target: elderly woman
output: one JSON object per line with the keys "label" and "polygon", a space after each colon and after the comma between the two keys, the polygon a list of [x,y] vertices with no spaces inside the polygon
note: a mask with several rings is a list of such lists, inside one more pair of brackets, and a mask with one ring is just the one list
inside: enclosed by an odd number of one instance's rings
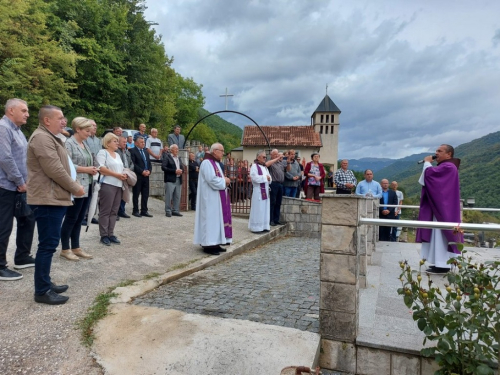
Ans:
{"label": "elderly woman", "polygon": [[104,136],[102,142],[104,149],[99,151],[96,157],[99,167],[99,171],[101,175],[100,180],[101,187],[99,193],[99,229],[101,238],[100,242],[108,247],[112,243],[117,244],[121,243],[114,234],[114,229],[121,200],[123,191],[123,181],[127,179],[127,175],[124,172],[124,166],[120,156],[116,151],[119,145],[119,139],[114,133],[109,133]]}
{"label": "elderly woman", "polygon": [[319,163],[320,155],[317,153],[313,153],[311,156],[312,161],[307,164],[304,171],[304,175],[306,176],[305,188],[306,194],[306,199],[319,201],[319,194],[324,192],[324,186],[325,170],[322,164]]}
{"label": "elderly woman", "polygon": [[269,187],[272,179],[268,170],[265,165],[266,161],[266,155],[265,151],[259,151],[256,156],[257,157],[254,163],[251,167],[250,172],[251,180],[253,184],[253,189],[250,214],[248,227],[253,233],[268,232],[270,229],[270,210]]}
{"label": "elderly woman", "polygon": [[76,117],[71,124],[75,134],[65,142],[65,146],[77,172],[77,182],[84,187],[85,194],[80,197],[74,197],[73,205],[68,207],[61,229],[61,242],[62,248],[60,256],[68,260],[77,261],[81,258],[90,260],[93,256],[85,252],[80,247],[80,234],[82,222],[85,216],[92,194],[92,176],[97,174],[97,168],[93,166],[93,159],[91,151],[84,141],[89,137],[93,123],[88,119],[84,117]]}

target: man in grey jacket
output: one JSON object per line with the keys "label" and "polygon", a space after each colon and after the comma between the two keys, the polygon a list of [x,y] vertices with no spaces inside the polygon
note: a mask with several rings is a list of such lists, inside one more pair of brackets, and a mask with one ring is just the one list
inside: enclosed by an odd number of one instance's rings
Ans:
{"label": "man in grey jacket", "polygon": [[295,159],[295,150],[291,149],[288,153],[287,163],[288,167],[285,173],[284,186],[284,196],[295,198],[296,197],[297,189],[301,181],[301,174],[302,174],[299,163]]}

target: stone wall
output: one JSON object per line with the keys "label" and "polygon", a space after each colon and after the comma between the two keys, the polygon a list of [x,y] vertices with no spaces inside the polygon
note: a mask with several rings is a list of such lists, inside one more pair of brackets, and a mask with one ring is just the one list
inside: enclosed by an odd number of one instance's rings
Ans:
{"label": "stone wall", "polygon": [[378,201],[362,197],[333,195],[324,197],[322,201],[320,271],[320,333],[322,338],[319,363],[322,368],[349,374],[370,375],[432,375],[438,369],[434,360],[414,355],[357,345],[357,339],[359,323],[359,288],[365,287],[367,266],[370,262],[378,235],[378,226],[358,225],[359,217],[378,217]]}
{"label": "stone wall", "polygon": [[303,236],[316,238],[320,238],[321,228],[321,224],[322,204],[320,203],[312,202],[301,199],[283,197],[281,208],[281,214],[280,218],[288,223],[288,233],[295,236]]}
{"label": "stone wall", "polygon": [[440,368],[433,359],[425,358],[419,356],[399,353],[385,350],[365,347],[345,343],[322,339],[321,343],[320,366],[326,369],[333,369],[351,374],[364,375],[432,375]]}

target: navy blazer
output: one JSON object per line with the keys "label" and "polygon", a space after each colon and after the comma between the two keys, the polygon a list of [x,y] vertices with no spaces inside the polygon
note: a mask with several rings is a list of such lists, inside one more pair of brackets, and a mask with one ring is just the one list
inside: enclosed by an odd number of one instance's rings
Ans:
{"label": "navy blazer", "polygon": [[[380,201],[379,212],[379,217],[388,218],[395,218],[395,215],[394,215],[396,207],[388,207],[388,210],[391,212],[387,215],[382,215],[383,208],[384,202],[383,197],[381,197],[379,203]],[[389,192],[387,205],[398,205],[399,202],[395,191],[389,188],[388,192]]]}
{"label": "navy blazer", "polygon": [[139,177],[145,177],[141,175],[143,171],[146,170],[152,171],[152,165],[147,152],[147,148],[143,149],[146,159],[147,164],[146,165],[144,159],[142,156],[138,148],[134,147],[135,148],[129,149],[129,150],[133,164],[134,164],[134,171],[137,175]]}
{"label": "navy blazer", "polygon": [[[163,158],[162,163],[162,169],[164,172],[164,182],[173,182],[175,183],[177,178],[176,171],[177,170],[175,162],[173,158],[172,154],[169,153],[166,157]],[[184,165],[179,155],[178,154],[179,162],[179,169],[182,169],[184,173]],[[180,181],[182,185],[182,177]]]}

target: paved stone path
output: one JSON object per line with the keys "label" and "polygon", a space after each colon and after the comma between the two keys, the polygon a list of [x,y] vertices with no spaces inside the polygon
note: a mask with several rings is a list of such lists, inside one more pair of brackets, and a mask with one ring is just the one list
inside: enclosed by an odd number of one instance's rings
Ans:
{"label": "paved stone path", "polygon": [[189,313],[195,313],[227,318],[249,320],[266,324],[284,326],[317,333],[319,329],[319,260],[320,244],[318,239],[287,237],[266,244],[249,252],[164,286],[155,291],[135,300],[135,304],[180,310]]}

